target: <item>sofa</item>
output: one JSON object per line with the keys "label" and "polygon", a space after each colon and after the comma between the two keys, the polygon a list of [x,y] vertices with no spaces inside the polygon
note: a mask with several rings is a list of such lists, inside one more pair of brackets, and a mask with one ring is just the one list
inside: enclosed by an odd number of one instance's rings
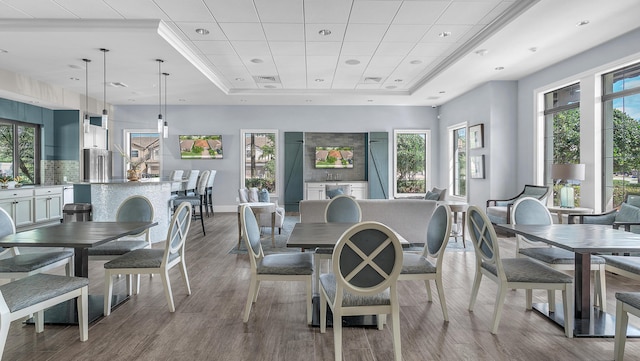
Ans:
{"label": "sofa", "polygon": [[[376,221],[387,225],[399,234],[409,242],[416,244],[424,244],[426,241],[428,224],[433,213],[437,205],[437,201],[420,199],[357,199],[362,211],[362,221]],[[325,200],[303,200],[299,202],[300,220],[301,223],[325,223],[325,209],[330,200]]]}

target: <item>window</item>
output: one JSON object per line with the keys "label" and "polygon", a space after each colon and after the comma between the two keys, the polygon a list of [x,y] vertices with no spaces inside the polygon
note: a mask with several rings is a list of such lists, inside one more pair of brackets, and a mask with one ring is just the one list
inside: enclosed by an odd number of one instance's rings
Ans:
{"label": "window", "polygon": [[454,196],[466,197],[466,184],[467,162],[467,156],[466,149],[467,145],[466,128],[466,124],[451,127],[449,131],[450,135],[450,162],[451,166],[450,179],[450,194]]}
{"label": "window", "polygon": [[245,169],[241,176],[241,187],[256,187],[260,189],[266,189],[272,194],[277,194],[277,157],[278,153],[277,130],[241,130],[242,148],[241,154],[246,154],[241,160],[241,169]]}
{"label": "window", "polygon": [[425,130],[394,130],[394,164],[395,182],[394,192],[395,196],[425,195],[428,185],[427,168],[427,154],[429,138],[429,131]]}
{"label": "window", "polygon": [[23,184],[39,184],[40,164],[39,150],[40,138],[40,129],[38,125],[17,122],[6,120],[0,120],[0,175],[14,178],[19,175],[23,180]]}
{"label": "window", "polygon": [[[161,159],[158,155],[160,152],[160,134],[156,132],[141,130],[130,130],[125,132],[127,141],[127,151],[132,163],[139,164],[137,168],[141,173],[143,178],[153,178],[160,177],[161,169]],[[124,163],[125,170],[130,168],[131,165]]]}
{"label": "window", "polygon": [[[544,151],[545,163],[545,178],[548,185],[553,186],[553,205],[559,205],[559,189],[563,186],[560,184],[555,184],[550,171],[552,164],[580,164],[580,85],[577,83],[544,94],[545,110],[545,147]],[[580,202],[580,190],[579,185],[573,185],[575,197],[575,206],[579,208]]]}
{"label": "window", "polygon": [[603,93],[602,99],[603,109],[603,187],[603,203],[608,210],[621,204],[627,194],[640,194],[640,188],[638,182],[638,174],[640,167],[640,64],[636,64],[602,75]]}

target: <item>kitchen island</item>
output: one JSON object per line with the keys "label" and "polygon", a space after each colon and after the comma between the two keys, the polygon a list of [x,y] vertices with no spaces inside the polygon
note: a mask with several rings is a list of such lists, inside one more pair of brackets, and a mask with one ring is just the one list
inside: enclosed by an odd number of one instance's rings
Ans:
{"label": "kitchen island", "polygon": [[88,182],[74,183],[74,203],[90,203],[92,206],[92,221],[115,221],[117,210],[121,203],[130,196],[139,195],[147,197],[153,206],[154,210],[154,220],[158,225],[150,229],[152,242],[160,242],[165,240],[170,220],[170,210],[169,205],[172,181],[151,178],[133,182],[125,180],[111,180],[103,182]]}

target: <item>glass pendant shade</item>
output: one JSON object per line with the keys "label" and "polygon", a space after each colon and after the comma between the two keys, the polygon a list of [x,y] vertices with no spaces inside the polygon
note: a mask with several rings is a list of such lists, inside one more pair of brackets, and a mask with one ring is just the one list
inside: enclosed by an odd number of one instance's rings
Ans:
{"label": "glass pendant shade", "polygon": [[157,129],[158,133],[162,133],[163,131],[164,122],[163,119],[162,114],[160,114],[158,115],[157,124]]}
{"label": "glass pendant shade", "polygon": [[168,124],[165,120],[163,128],[163,138],[168,138]]}
{"label": "glass pendant shade", "polygon": [[102,119],[101,117],[102,123],[102,128],[107,129],[108,125],[108,115],[106,99],[106,53],[110,50],[103,48],[99,50],[103,52],[103,66],[104,64],[103,71],[103,104]]}

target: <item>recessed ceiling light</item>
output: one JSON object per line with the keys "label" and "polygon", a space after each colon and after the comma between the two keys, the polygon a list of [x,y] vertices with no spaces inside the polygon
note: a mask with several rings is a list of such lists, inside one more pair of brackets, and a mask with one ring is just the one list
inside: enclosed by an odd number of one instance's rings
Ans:
{"label": "recessed ceiling light", "polygon": [[78,65],[72,64],[68,66],[71,68],[74,69],[84,69],[84,67]]}
{"label": "recessed ceiling light", "polygon": [[240,99],[240,102],[247,102],[247,100],[245,99]]}
{"label": "recessed ceiling light", "polygon": [[234,79],[237,81],[243,81],[246,79],[239,77]]}
{"label": "recessed ceiling light", "polygon": [[71,77],[68,79],[75,81],[79,81],[80,79],[75,77]]}
{"label": "recessed ceiling light", "polygon": [[538,48],[536,47],[532,47],[528,49],[529,51],[533,53],[537,52]]}
{"label": "recessed ceiling light", "polygon": [[482,56],[487,55],[489,51],[486,49],[480,49],[476,51],[475,50],[475,54]]}
{"label": "recessed ceiling light", "polygon": [[583,20],[576,23],[576,26],[583,26],[588,24],[591,22],[588,20]]}
{"label": "recessed ceiling light", "polygon": [[345,61],[346,64],[351,65],[355,65],[360,64],[360,61],[356,59],[349,59]]}
{"label": "recessed ceiling light", "polygon": [[444,94],[447,92],[445,91],[439,91],[439,94]]}
{"label": "recessed ceiling light", "polygon": [[177,100],[180,102],[186,102],[186,99],[181,98]]}
{"label": "recessed ceiling light", "polygon": [[305,102],[310,103],[313,101],[310,99],[306,99]]}
{"label": "recessed ceiling light", "polygon": [[135,102],[135,99],[131,98],[127,99],[129,102]]}
{"label": "recessed ceiling light", "polygon": [[318,78],[314,80],[316,81],[314,82],[324,82],[324,79]]}
{"label": "recessed ceiling light", "polygon": [[390,85],[385,87],[387,88],[385,89],[396,89],[397,87],[398,86]]}
{"label": "recessed ceiling light", "polygon": [[374,102],[374,100],[372,99],[368,99],[367,102]]}
{"label": "recessed ceiling light", "polygon": [[263,60],[258,58],[254,58],[254,59],[249,60],[253,63],[259,64],[257,63],[263,63]]}
{"label": "recessed ceiling light", "polygon": [[504,70],[504,67],[500,66],[498,67],[496,67],[495,70],[498,71]]}
{"label": "recessed ceiling light", "polygon": [[210,31],[204,28],[199,28],[195,29],[195,32],[200,35],[207,35],[211,32]]}
{"label": "recessed ceiling light", "polygon": [[448,31],[445,31],[440,33],[439,32],[438,36],[443,38],[448,37],[452,35],[452,32]]}
{"label": "recessed ceiling light", "polygon": [[8,51],[4,49],[0,49],[0,53],[8,53]]}
{"label": "recessed ceiling light", "polygon": [[402,82],[403,82],[403,79],[395,79],[394,82],[399,82],[397,83]]}
{"label": "recessed ceiling light", "polygon": [[323,36],[327,36],[331,34],[331,31],[328,29],[323,29],[318,32],[319,34],[319,35]]}
{"label": "recessed ceiling light", "polygon": [[420,60],[414,60],[410,61],[410,64],[417,65],[417,64],[421,64],[423,62]]}

